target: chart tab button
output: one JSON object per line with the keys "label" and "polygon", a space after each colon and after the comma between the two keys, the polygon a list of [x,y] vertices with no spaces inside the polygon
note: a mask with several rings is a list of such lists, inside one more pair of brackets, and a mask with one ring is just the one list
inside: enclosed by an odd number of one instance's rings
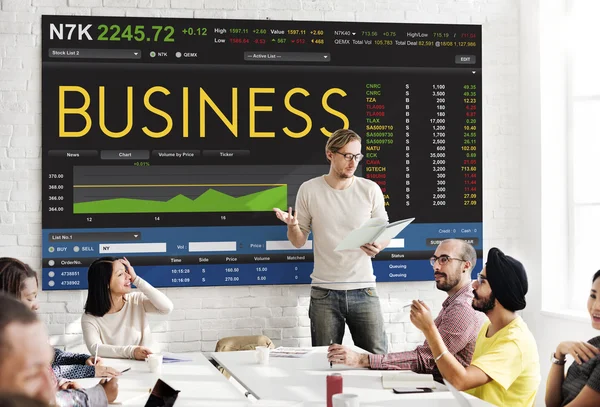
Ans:
{"label": "chart tab button", "polygon": [[148,150],[101,150],[101,160],[148,160],[150,155]]}

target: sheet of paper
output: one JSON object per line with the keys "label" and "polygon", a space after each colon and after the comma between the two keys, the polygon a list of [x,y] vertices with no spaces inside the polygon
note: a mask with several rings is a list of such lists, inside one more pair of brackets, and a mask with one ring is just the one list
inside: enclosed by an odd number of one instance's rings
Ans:
{"label": "sheet of paper", "polygon": [[377,242],[381,242],[395,238],[402,230],[412,222],[416,218],[409,218],[389,224],[381,234],[376,240]]}
{"label": "sheet of paper", "polygon": [[300,358],[305,356],[309,353],[313,351],[313,348],[306,348],[284,347],[279,347],[270,351],[270,357],[296,358]]}
{"label": "sheet of paper", "polygon": [[363,227],[354,230],[347,235],[338,245],[335,249],[335,251],[347,250],[354,249],[358,249],[365,244],[374,242],[376,237],[381,233],[383,226],[371,226],[369,227]]}
{"label": "sheet of paper", "polygon": [[185,356],[185,354],[176,354],[164,353],[163,356],[163,363],[169,363],[186,362],[190,362],[193,360],[190,358]]}
{"label": "sheet of paper", "polygon": [[361,227],[354,230],[347,235],[338,245],[335,249],[335,251],[358,249],[363,245],[367,243],[380,242],[394,238],[409,224],[415,219],[413,218],[405,219],[386,225],[385,219],[377,218],[373,218],[366,221]]}

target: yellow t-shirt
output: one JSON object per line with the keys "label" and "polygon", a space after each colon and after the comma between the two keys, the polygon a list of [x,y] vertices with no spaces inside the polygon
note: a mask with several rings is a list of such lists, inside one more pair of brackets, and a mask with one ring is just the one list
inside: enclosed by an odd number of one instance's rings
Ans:
{"label": "yellow t-shirt", "polygon": [[477,367],[493,379],[489,383],[466,391],[470,394],[498,406],[517,407],[530,407],[534,405],[535,398],[541,378],[538,352],[535,340],[522,318],[518,317],[491,337],[486,337],[490,321],[484,323],[477,338],[471,365]]}

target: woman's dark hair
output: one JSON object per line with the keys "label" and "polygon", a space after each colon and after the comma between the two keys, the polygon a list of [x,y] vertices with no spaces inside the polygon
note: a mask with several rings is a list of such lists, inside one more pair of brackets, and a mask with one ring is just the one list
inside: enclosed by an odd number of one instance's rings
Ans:
{"label": "woman's dark hair", "polygon": [[100,317],[104,316],[111,309],[110,282],[113,271],[113,262],[119,259],[115,257],[103,257],[94,261],[89,267],[87,276],[88,280],[88,295],[84,309],[85,313]]}
{"label": "woman's dark hair", "polygon": [[595,282],[596,279],[600,277],[600,270],[598,270],[594,275],[592,281],[593,282]]}
{"label": "woman's dark hair", "polygon": [[35,278],[37,284],[37,276],[30,266],[17,259],[8,257],[0,257],[0,291],[5,292],[15,297],[20,300],[24,282],[28,278]]}

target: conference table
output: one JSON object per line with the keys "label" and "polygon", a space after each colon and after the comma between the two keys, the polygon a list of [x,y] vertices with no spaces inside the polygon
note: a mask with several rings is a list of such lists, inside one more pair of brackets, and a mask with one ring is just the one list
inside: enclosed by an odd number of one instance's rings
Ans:
{"label": "conference table", "polygon": [[[376,370],[351,368],[338,365],[330,366],[326,358],[327,346],[316,347],[306,355],[296,358],[270,357],[267,365],[257,364],[256,351],[214,352],[210,355],[223,367],[244,387],[259,400],[270,400],[277,399],[302,401],[304,407],[326,406],[326,376],[332,373],[341,373],[343,378],[343,392],[359,395],[360,406],[383,407],[403,405],[417,407],[459,407],[460,405],[444,385],[437,385],[433,392],[414,394],[396,394],[390,389],[384,389],[382,383],[382,374],[390,373]],[[463,393],[471,407],[489,407],[493,405],[479,399]],[[402,372],[408,375],[417,375],[412,372]]]}
{"label": "conference table", "polygon": [[[119,394],[113,405],[144,406],[154,385],[159,378],[180,392],[174,407],[325,407],[326,376],[334,372],[343,374],[344,392],[357,394],[360,398],[360,407],[387,407],[403,405],[418,407],[460,406],[442,384],[437,386],[434,392],[418,394],[396,394],[391,390],[383,388],[381,377],[385,372],[366,369],[357,369],[334,365],[330,367],[326,357],[327,347],[317,347],[301,358],[277,358],[271,357],[267,365],[257,364],[256,351],[215,352],[210,355],[229,372],[244,389],[235,386],[201,353],[164,354],[176,360],[170,363],[163,363],[161,373],[151,373],[146,362],[133,360],[104,358],[104,364],[119,370],[131,369],[119,376]],[[471,407],[483,407],[492,405],[479,399],[466,395]],[[91,387],[98,384],[99,378],[74,380],[83,387]],[[258,400],[250,401],[244,394],[245,389]],[[417,375],[411,372],[404,372],[409,375]]]}

